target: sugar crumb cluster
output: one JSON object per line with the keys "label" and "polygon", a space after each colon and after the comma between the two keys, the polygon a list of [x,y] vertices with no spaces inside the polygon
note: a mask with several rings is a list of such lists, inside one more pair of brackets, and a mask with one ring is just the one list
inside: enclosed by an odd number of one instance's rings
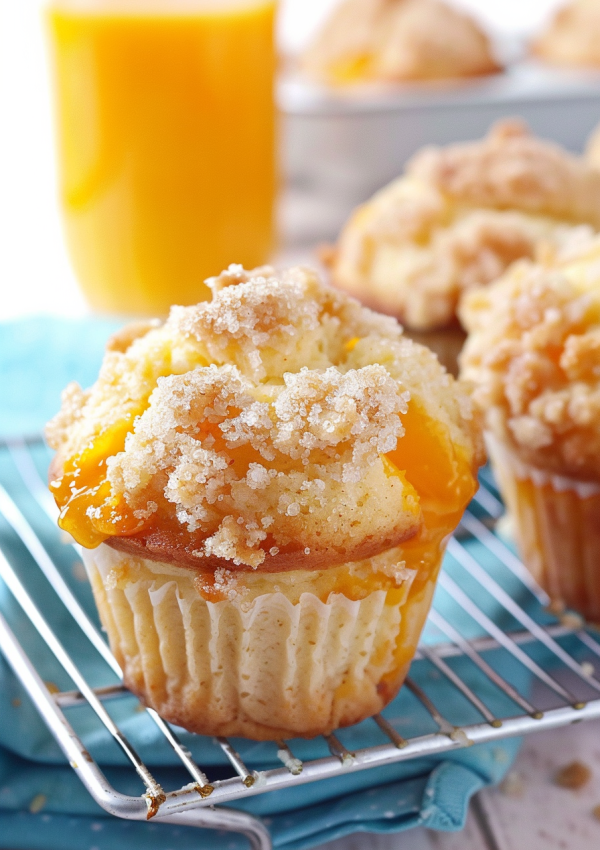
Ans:
{"label": "sugar crumb cluster", "polygon": [[527,462],[576,478],[597,477],[600,473],[600,444],[598,423],[600,419],[600,301],[591,282],[600,259],[600,239],[579,242],[552,257],[547,265],[518,264],[489,290],[470,294],[463,304],[462,317],[471,334],[463,355],[463,375],[476,382],[475,401],[484,409],[490,410],[488,426],[501,439],[507,438]]}

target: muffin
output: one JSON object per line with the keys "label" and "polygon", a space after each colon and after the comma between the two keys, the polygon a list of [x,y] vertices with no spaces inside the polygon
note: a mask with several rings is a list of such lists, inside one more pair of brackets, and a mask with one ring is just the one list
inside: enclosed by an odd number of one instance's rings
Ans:
{"label": "muffin", "polygon": [[404,174],[355,211],[341,233],[330,262],[332,282],[370,306],[398,318],[412,332],[446,331],[421,338],[435,349],[440,343],[460,348],[464,338],[458,330],[457,306],[464,291],[486,285],[500,276],[517,258],[534,257],[540,243],[561,244],[576,225],[587,224],[600,229],[600,174],[578,158],[551,143],[537,139],[518,121],[506,120],[494,126],[484,140],[419,151],[408,164]]}
{"label": "muffin", "polygon": [[469,293],[462,303],[461,316],[470,333],[461,358],[463,376],[475,383],[474,401],[485,413],[485,426],[489,452],[498,481],[514,524],[516,537],[524,561],[540,585],[547,591],[556,607],[571,607],[593,622],[600,623],[600,237],[576,240],[553,256],[547,256],[545,263],[522,262],[512,267],[503,278],[487,289]]}
{"label": "muffin", "polygon": [[278,274],[268,267],[249,272],[235,265],[209,282],[213,300],[191,307],[173,307],[166,323],[134,326],[111,339],[97,383],[87,392],[72,384],[65,392],[62,409],[48,427],[48,441],[57,452],[50,471],[51,489],[60,508],[60,525],[85,547],[84,556],[102,621],[129,688],[167,719],[194,732],[265,739],[322,734],[377,712],[395,695],[407,673],[430,604],[446,540],[475,489],[475,472],[481,457],[477,424],[464,389],[446,374],[429,351],[405,339],[397,322],[361,307],[356,301],[320,284],[314,272],[299,267]]}
{"label": "muffin", "polygon": [[421,81],[471,77],[494,73],[501,70],[494,56],[489,39],[471,17],[438,0],[344,0],[333,12],[300,60],[302,69],[309,77],[332,86],[367,81]]}
{"label": "muffin", "polygon": [[600,68],[600,4],[595,0],[572,0],[558,10],[544,31],[533,43],[531,49],[534,55],[550,63],[564,66]]}

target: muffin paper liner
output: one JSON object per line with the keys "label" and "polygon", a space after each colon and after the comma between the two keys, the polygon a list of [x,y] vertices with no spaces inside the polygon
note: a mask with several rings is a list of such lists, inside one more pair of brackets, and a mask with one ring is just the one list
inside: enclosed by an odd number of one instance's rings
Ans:
{"label": "muffin paper liner", "polygon": [[546,590],[555,606],[572,608],[594,623],[600,623],[600,485],[555,475],[525,463],[496,439],[487,435],[488,448],[494,471],[514,525],[516,539],[524,562],[538,583]]}
{"label": "muffin paper liner", "polygon": [[428,581],[418,595],[410,596],[410,580],[399,605],[397,591],[375,590],[362,599],[353,601],[340,593],[331,593],[325,603],[311,592],[304,592],[294,604],[279,590],[262,594],[247,602],[241,593],[219,601],[208,601],[197,592],[195,571],[125,555],[103,544],[94,550],[82,552],[98,607],[114,653],[124,671],[125,682],[141,699],[169,720],[192,731],[214,735],[243,735],[261,740],[289,736],[314,736],[358,721],[380,710],[396,693],[406,674],[431,603],[435,581]]}

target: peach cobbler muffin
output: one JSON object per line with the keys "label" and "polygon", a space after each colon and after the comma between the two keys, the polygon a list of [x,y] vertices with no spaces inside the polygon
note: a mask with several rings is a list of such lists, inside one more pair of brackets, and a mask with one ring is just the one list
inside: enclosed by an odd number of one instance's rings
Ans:
{"label": "peach cobbler muffin", "polygon": [[472,17],[439,0],[344,0],[335,9],[301,59],[302,70],[310,77],[331,85],[339,85],[376,80],[397,82],[453,79],[486,75],[500,70],[488,38]]}
{"label": "peach cobbler muffin", "polygon": [[596,68],[600,67],[600,5],[597,0],[571,0],[559,8],[545,29],[532,44],[532,54],[550,63],[564,66]]}
{"label": "peach cobbler muffin", "polygon": [[534,257],[539,243],[562,244],[575,226],[585,224],[600,230],[600,174],[586,163],[552,143],[538,139],[519,121],[507,120],[495,125],[484,140],[422,150],[410,161],[403,176],[376,194],[372,199],[355,211],[340,235],[331,263],[333,282],[368,305],[399,318],[409,328],[422,331],[448,327],[457,321],[456,309],[464,291],[493,282],[514,260]]}
{"label": "peach cobbler muffin", "polygon": [[514,523],[523,559],[558,608],[567,605],[600,624],[600,237],[575,239],[556,254],[546,256],[544,264],[518,263],[500,280],[487,289],[468,294],[460,310],[469,334],[461,359],[463,376],[475,382],[474,400],[484,413],[491,460]]}
{"label": "peach cobbler muffin", "polygon": [[48,440],[57,452],[51,471],[51,489],[60,508],[60,525],[81,544],[101,616],[128,686],[167,719],[199,733],[242,735],[258,739],[316,735],[360,720],[382,708],[394,696],[406,676],[431,600],[445,544],[475,489],[475,473],[481,458],[478,430],[466,392],[440,366],[431,352],[405,339],[397,323],[320,284],[314,272],[298,268],[279,273],[268,267],[249,272],[235,265],[209,282],[213,300],[191,307],[173,307],[167,322],[132,326],[111,339],[96,385],[85,392],[74,384],[65,391],[62,410],[48,426]]}

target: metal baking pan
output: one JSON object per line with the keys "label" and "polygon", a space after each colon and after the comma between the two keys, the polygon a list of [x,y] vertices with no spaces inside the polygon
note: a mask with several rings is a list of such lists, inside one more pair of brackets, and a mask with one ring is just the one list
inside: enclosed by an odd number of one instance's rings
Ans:
{"label": "metal baking pan", "polygon": [[[555,141],[574,151],[581,151],[587,138],[600,119],[600,72],[555,70],[531,60],[517,63],[501,74],[475,80],[439,84],[383,85],[356,86],[344,92],[310,84],[297,77],[285,76],[278,86],[278,100],[282,117],[282,167],[289,193],[283,211],[284,234],[289,243],[305,243],[335,236],[353,208],[400,174],[407,159],[424,145],[449,143],[482,137],[494,121],[509,116],[518,116],[525,120],[536,134]],[[292,209],[294,216],[285,214]]]}

